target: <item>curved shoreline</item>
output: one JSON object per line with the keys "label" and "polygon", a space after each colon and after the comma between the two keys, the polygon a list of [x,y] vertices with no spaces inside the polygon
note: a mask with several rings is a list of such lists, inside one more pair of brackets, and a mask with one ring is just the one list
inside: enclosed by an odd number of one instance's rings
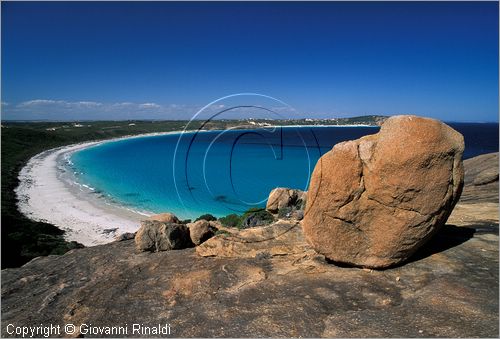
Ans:
{"label": "curved shoreline", "polygon": [[[74,152],[106,143],[128,139],[197,132],[193,129],[183,131],[176,131],[148,133],[120,137],[103,140],[84,142],[55,148],[44,151],[30,158],[18,174],[19,184],[14,192],[17,198],[17,207],[21,213],[30,219],[49,223],[65,231],[64,238],[68,241],[76,241],[86,246],[93,246],[112,242],[117,235],[128,232],[136,232],[140,225],[140,221],[153,213],[139,213],[119,204],[108,201],[105,197],[93,195],[91,189],[84,185],[73,180],[63,172],[67,169],[60,166],[65,156]],[[207,132],[205,129],[198,132]]]}
{"label": "curved shoreline", "polygon": [[66,169],[60,166],[65,156],[74,152],[105,143],[127,139],[181,133],[183,131],[173,131],[171,132],[142,134],[110,139],[99,141],[92,141],[64,146],[44,151],[31,158],[19,173],[19,184],[15,191],[18,201],[17,206],[20,212],[32,220],[50,223],[65,231],[64,238],[69,241],[76,241],[86,246],[95,246],[113,241],[117,235],[127,232],[135,232],[139,227],[140,221],[150,214],[136,212],[118,204],[108,202],[104,197],[92,196],[92,192],[82,185],[69,179],[64,173]]}
{"label": "curved shoreline", "polygon": [[98,245],[112,241],[117,234],[125,232],[134,232],[138,227],[139,216],[125,210],[121,211],[116,206],[100,204],[97,198],[92,201],[83,197],[85,193],[75,184],[71,187],[69,182],[61,180],[59,172],[63,171],[58,165],[59,158],[66,154],[97,144],[93,142],[47,150],[30,159],[19,175],[20,184],[15,190],[18,200],[18,207],[21,213],[33,220],[48,222],[65,231],[64,238],[69,241],[76,241],[86,246]]}

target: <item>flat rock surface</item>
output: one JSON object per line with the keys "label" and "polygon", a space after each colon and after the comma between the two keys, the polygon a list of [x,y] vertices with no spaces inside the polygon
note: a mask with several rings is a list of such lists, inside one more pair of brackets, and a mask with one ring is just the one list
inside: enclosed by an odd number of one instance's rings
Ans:
{"label": "flat rock surface", "polygon": [[236,232],[217,235],[202,244],[196,248],[196,253],[201,256],[206,257],[249,258],[299,254],[304,255],[315,252],[306,242],[299,222],[292,220],[279,220],[271,225],[246,229]]}
{"label": "flat rock surface", "polygon": [[[154,253],[136,253],[133,240],[75,250],[64,255],[37,258],[20,268],[2,270],[2,336],[9,336],[5,329],[10,323],[17,326],[83,324],[98,326],[128,326],[128,337],[143,336],[131,333],[132,324],[137,323],[152,326],[169,323],[171,327],[171,336],[182,337],[476,337],[498,337],[498,290],[498,197],[481,199],[475,191],[466,191],[444,228],[427,244],[417,252],[407,264],[381,271],[336,266],[310,250],[291,254],[259,252],[254,258],[199,257],[194,248]],[[499,188],[497,181],[488,184],[491,190]],[[488,168],[499,165],[490,160]],[[102,337],[88,334],[84,337]]]}

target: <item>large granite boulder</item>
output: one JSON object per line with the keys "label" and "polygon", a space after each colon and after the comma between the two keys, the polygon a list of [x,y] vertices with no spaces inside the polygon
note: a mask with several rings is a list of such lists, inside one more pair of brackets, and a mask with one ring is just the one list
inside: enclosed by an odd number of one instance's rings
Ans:
{"label": "large granite boulder", "polygon": [[199,245],[214,236],[217,230],[216,223],[212,221],[208,221],[204,219],[199,220],[194,222],[187,225],[189,229],[190,237],[194,245]]}
{"label": "large granite boulder", "polygon": [[274,189],[270,192],[266,206],[266,210],[270,212],[275,214],[280,212],[280,210],[286,210],[287,212],[291,212],[295,210],[300,210],[305,203],[307,193],[300,190],[285,188],[279,188]]}
{"label": "large granite boulder", "polygon": [[141,227],[137,232],[135,238],[136,247],[138,251],[149,251],[156,252],[177,249],[184,249],[193,245],[191,241],[188,227],[185,225],[172,223],[168,223],[154,220],[146,220],[141,222]]}
{"label": "large granite boulder", "polygon": [[307,239],[317,251],[333,261],[365,267],[382,268],[397,264],[406,260],[444,224],[460,196],[462,190],[464,173],[462,161],[464,142],[462,135],[444,123],[431,119],[413,116],[396,116],[390,118],[383,124],[379,133],[363,137],[357,140],[340,143],[320,158],[312,175],[303,224],[303,228]]}

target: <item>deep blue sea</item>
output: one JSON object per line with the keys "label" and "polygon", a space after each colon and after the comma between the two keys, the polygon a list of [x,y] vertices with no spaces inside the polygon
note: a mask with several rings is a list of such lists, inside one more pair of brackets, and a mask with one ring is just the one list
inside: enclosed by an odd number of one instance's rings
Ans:
{"label": "deep blue sea", "polygon": [[[311,173],[319,157],[339,142],[378,132],[378,127],[280,127],[267,129],[216,131],[130,138],[101,144],[75,153],[71,157],[72,168],[78,181],[93,188],[94,193],[114,202],[135,210],[154,213],[171,212],[184,219],[195,218],[201,214],[210,213],[218,217],[233,213],[241,214],[251,207],[264,206],[269,192],[276,187],[287,187],[306,190]],[[481,154],[498,151],[498,124],[480,123],[448,123],[464,135],[466,147],[464,155],[465,159]]]}

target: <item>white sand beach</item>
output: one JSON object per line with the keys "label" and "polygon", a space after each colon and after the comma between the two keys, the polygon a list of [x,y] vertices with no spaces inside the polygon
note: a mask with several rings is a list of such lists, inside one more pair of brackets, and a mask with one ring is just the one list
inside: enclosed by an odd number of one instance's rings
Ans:
{"label": "white sand beach", "polygon": [[33,157],[21,171],[19,176],[20,184],[16,190],[19,210],[31,219],[48,222],[66,231],[65,238],[70,241],[76,241],[88,246],[98,245],[112,241],[116,235],[126,232],[134,232],[138,229],[140,220],[146,216],[106,203],[103,198],[92,197],[89,190],[73,181],[63,179],[64,169],[58,165],[63,156],[81,149],[98,144],[98,142],[89,142],[45,151]]}
{"label": "white sand beach", "polygon": [[19,211],[31,219],[50,223],[65,231],[65,239],[69,241],[76,241],[86,246],[92,246],[112,242],[116,236],[126,232],[136,232],[140,225],[140,221],[146,218],[150,213],[140,213],[111,202],[95,194],[86,186],[76,182],[72,176],[65,172],[66,168],[61,165],[71,153],[96,145],[128,138],[136,138],[170,134],[191,133],[196,131],[188,130],[134,135],[100,141],[86,142],[44,151],[30,159],[18,176],[20,183],[16,190]]}

